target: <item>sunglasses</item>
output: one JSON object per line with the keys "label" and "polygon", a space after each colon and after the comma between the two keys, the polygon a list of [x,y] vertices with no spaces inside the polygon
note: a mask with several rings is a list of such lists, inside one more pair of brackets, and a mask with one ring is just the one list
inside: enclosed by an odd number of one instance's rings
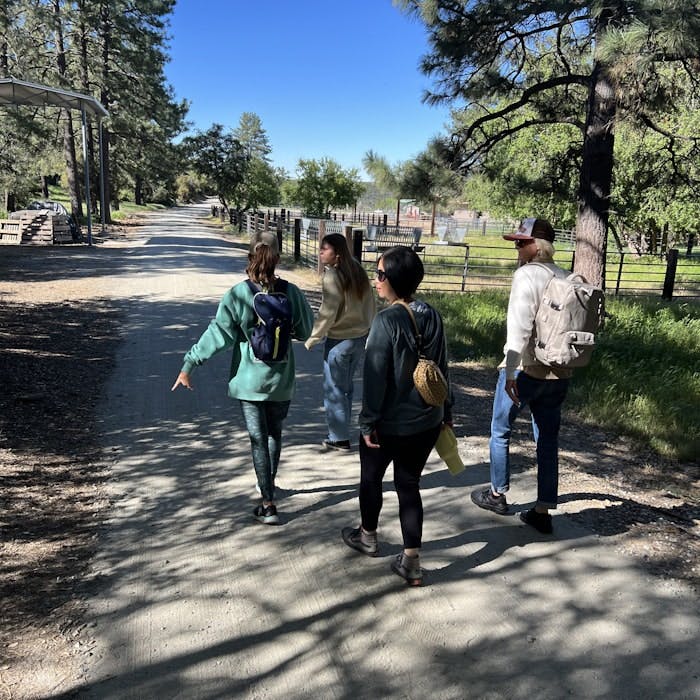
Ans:
{"label": "sunglasses", "polygon": [[515,247],[518,248],[522,248],[534,242],[534,239],[531,239],[527,240],[519,240],[515,241]]}
{"label": "sunglasses", "polygon": [[387,278],[386,272],[385,271],[380,269],[376,269],[375,272],[376,277],[379,282],[384,282]]}

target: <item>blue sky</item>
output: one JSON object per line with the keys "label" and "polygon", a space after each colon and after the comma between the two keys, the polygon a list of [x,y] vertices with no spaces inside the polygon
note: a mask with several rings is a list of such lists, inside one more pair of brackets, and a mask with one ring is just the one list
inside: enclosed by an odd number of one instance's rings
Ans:
{"label": "blue sky", "polygon": [[170,60],[165,73],[178,98],[191,101],[189,117],[194,129],[207,129],[214,121],[235,129],[243,111],[259,115],[272,147],[271,160],[293,175],[299,158],[333,158],[345,168],[357,168],[363,175],[362,156],[370,149],[385,157],[393,165],[417,155],[434,135],[444,132],[449,116],[449,107],[431,107],[421,102],[423,91],[430,87],[430,79],[418,71],[419,58],[428,50],[424,25],[398,11],[389,0],[177,0],[170,27]]}

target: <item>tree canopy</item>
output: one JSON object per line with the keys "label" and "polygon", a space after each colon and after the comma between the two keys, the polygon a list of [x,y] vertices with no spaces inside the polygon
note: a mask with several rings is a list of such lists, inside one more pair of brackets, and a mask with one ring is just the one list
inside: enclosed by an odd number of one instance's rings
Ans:
{"label": "tree canopy", "polygon": [[[176,101],[165,79],[164,68],[167,61],[167,24],[175,0],[140,0],[137,7],[127,0],[5,0],[0,3],[0,74],[95,96],[111,114],[105,122],[103,172],[109,200],[116,208],[123,189],[131,189],[137,202],[145,194],[168,200],[173,195],[177,167],[177,154],[171,140],[184,129],[187,103]],[[55,160],[64,162],[73,211],[80,214],[83,196],[75,143],[76,120],[66,110],[21,108],[12,115],[0,110],[0,133],[9,134],[20,160],[31,162],[31,123],[36,122],[45,129],[44,153],[55,153]],[[95,160],[97,135],[92,124],[88,134],[88,157],[92,159],[91,170],[96,178],[101,166]],[[21,178],[6,173],[3,185],[25,193]]]}
{"label": "tree canopy", "polygon": [[335,160],[328,158],[316,159],[299,159],[297,169],[297,180],[287,182],[283,191],[286,203],[292,205],[296,204],[301,206],[306,215],[325,218],[332,208],[354,205],[364,188],[356,169],[345,170]]}
{"label": "tree canopy", "polygon": [[697,0],[637,0],[633,2],[583,3],[578,0],[547,0],[525,3],[496,0],[395,0],[405,10],[420,17],[428,29],[431,52],[422,60],[422,70],[435,79],[434,87],[425,97],[428,102],[454,102],[459,109],[451,135],[438,144],[443,158],[461,173],[480,171],[497,145],[527,131],[536,131],[553,124],[568,125],[578,131],[577,234],[576,269],[594,282],[604,284],[604,261],[613,177],[615,125],[620,123],[641,124],[676,145],[679,137],[667,128],[662,116],[674,108],[674,89],[664,77],[669,67],[686,76],[687,89],[696,100],[700,95],[697,67],[700,56],[700,17]]}

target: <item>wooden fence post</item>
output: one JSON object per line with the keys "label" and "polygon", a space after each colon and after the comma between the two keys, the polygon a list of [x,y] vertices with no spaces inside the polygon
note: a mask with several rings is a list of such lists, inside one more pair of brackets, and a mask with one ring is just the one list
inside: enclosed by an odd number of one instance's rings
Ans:
{"label": "wooden fence post", "polygon": [[283,249],[284,235],[284,223],[282,219],[276,219],[276,230],[279,250],[281,254]]}
{"label": "wooden fence post", "polygon": [[324,270],[324,266],[321,261],[319,253],[320,249],[321,242],[323,238],[326,234],[326,219],[318,219],[318,231],[317,254],[318,257],[317,262],[317,271],[320,276]]}
{"label": "wooden fence post", "polygon": [[352,230],[352,249],[353,255],[357,260],[358,262],[362,263],[363,234],[363,229],[360,228]]}
{"label": "wooden fence post", "polygon": [[662,294],[662,298],[666,300],[672,301],[678,257],[678,250],[674,248],[669,250],[667,256],[667,265],[666,272]]}
{"label": "wooden fence post", "polygon": [[301,259],[300,247],[301,233],[302,225],[301,218],[294,218],[294,233],[293,256],[295,261],[297,262]]}
{"label": "wooden fence post", "polygon": [[342,229],[348,245],[349,250],[352,251],[353,249],[353,231],[352,226],[347,224],[343,224]]}

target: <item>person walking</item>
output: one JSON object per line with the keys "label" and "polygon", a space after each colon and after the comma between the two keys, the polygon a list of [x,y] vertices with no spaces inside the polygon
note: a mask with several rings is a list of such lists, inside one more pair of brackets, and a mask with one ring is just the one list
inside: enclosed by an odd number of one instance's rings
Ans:
{"label": "person walking", "polygon": [[500,514],[507,514],[509,509],[505,495],[510,487],[510,468],[509,451],[512,425],[523,408],[528,405],[531,411],[537,458],[537,499],[534,507],[520,513],[521,520],[545,535],[552,532],[552,520],[549,510],[558,507],[558,438],[561,420],[561,408],[567,393],[572,370],[546,366],[538,362],[534,353],[536,313],[542,300],[543,290],[553,275],[563,278],[570,274],[553,263],[555,233],[550,223],[544,219],[528,218],[523,221],[516,232],[502,236],[507,240],[514,241],[518,255],[518,269],[514,272],[507,313],[507,337],[494,395],[489,446],[490,450],[490,487],[473,491],[470,499],[479,507]]}
{"label": "person walking", "polygon": [[[253,515],[259,522],[270,525],[280,523],[275,501],[275,483],[281,451],[282,427],[295,389],[295,361],[291,345],[282,361],[266,362],[255,357],[250,341],[258,320],[254,307],[254,293],[247,281],[243,281],[226,292],[219,305],[216,315],[199,339],[185,355],[182,368],[171,390],[181,386],[192,390],[191,371],[218,353],[231,348],[233,353],[228,386],[229,397],[238,399],[251,444],[253,464],[262,501],[254,510]],[[275,271],[280,258],[277,237],[268,231],[253,236],[250,243],[246,273],[254,288],[265,292],[286,287],[285,293],[291,307],[291,338],[304,341],[309,337],[313,322],[313,313],[304,295],[296,285],[280,280]]]}
{"label": "person walking", "polygon": [[[450,425],[452,420],[445,335],[441,315],[426,302],[412,298],[424,275],[423,265],[417,254],[407,246],[396,246],[386,251],[378,261],[375,284],[377,294],[390,305],[375,316],[368,336],[363,371],[363,398],[360,416],[360,456],[361,468],[359,494],[361,521],[360,526],[342,528],[342,540],[350,547],[369,556],[378,556],[377,526],[383,502],[382,481],[389,464],[393,461],[395,486],[398,496],[403,548],[392,563],[391,569],[411,586],[421,585],[423,576],[420,564],[420,553],[424,513],[420,491],[420,477],[443,424]],[[418,361],[418,346],[411,315],[404,305],[409,304],[422,338],[424,355],[436,362],[448,382],[448,398],[442,406],[427,405],[414,386],[413,373]]]}
{"label": "person walking", "polygon": [[350,451],[350,432],[355,373],[362,361],[367,334],[376,311],[374,295],[366,272],[362,266],[351,254],[345,236],[333,233],[323,236],[319,253],[319,257],[325,268],[322,281],[322,302],[311,334],[304,345],[309,350],[325,338],[323,372],[324,406],[328,434],[321,444],[327,449]]}

